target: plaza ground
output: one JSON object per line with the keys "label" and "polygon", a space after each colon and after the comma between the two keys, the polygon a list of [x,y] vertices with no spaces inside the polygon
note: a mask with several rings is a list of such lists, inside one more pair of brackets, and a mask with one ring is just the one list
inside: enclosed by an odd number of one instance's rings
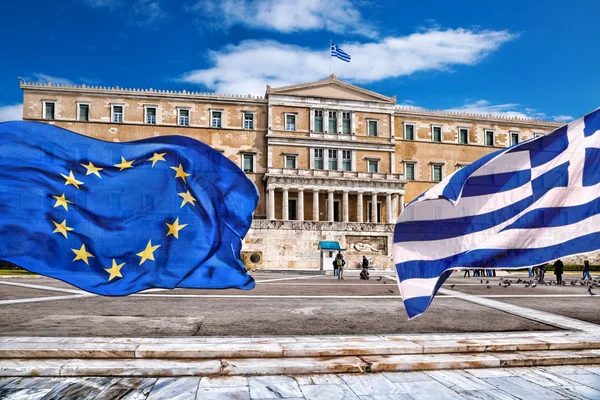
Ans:
{"label": "plaza ground", "polygon": [[[568,327],[528,316],[535,310],[573,318],[595,324],[600,323],[600,296],[590,296],[587,286],[576,285],[527,287],[515,281],[526,278],[526,274],[512,274],[496,278],[463,278],[461,273],[456,273],[448,280],[428,311],[422,316],[408,321],[392,272],[373,272],[371,281],[363,281],[349,274],[343,282],[331,276],[257,272],[253,274],[257,282],[256,288],[250,291],[230,290],[152,290],[133,296],[113,298],[90,295],[62,282],[43,277],[0,277],[0,336],[112,336],[116,337],[201,336],[353,335],[415,333],[538,331],[560,330]],[[500,279],[511,279],[514,283],[508,287],[499,286]],[[565,274],[566,282],[580,278],[579,274]],[[507,312],[507,306],[517,306],[521,313]],[[483,305],[473,300],[491,300]]]}

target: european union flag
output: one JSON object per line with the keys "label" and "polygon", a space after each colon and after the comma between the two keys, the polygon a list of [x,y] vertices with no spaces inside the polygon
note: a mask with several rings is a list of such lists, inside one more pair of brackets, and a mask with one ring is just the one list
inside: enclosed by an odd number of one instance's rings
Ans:
{"label": "european union flag", "polygon": [[46,124],[29,122],[0,123],[0,259],[14,263],[30,271],[61,280],[93,293],[114,296],[131,294],[149,288],[230,288],[251,289],[255,284],[240,260],[241,243],[250,226],[258,200],[257,188],[236,165],[207,145],[187,137],[165,136],[124,143],[113,143],[97,140]]}

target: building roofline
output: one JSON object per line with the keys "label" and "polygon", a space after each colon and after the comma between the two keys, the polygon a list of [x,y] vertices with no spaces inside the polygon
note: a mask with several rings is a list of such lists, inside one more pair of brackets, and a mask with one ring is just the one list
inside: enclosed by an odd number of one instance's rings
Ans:
{"label": "building roofline", "polygon": [[532,119],[488,114],[481,114],[462,112],[439,110],[429,110],[421,108],[411,107],[404,107],[398,106],[395,109],[394,115],[399,115],[421,117],[436,117],[446,119],[459,119],[480,120],[492,122],[505,123],[509,122],[521,125],[535,125],[555,129],[568,123],[566,122],[561,122],[536,119]]}

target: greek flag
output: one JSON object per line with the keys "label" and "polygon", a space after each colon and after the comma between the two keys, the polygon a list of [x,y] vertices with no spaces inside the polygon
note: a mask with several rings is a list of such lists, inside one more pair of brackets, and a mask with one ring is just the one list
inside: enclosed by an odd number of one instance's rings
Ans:
{"label": "greek flag", "polygon": [[400,289],[409,319],[426,311],[436,293],[455,268],[524,268],[548,262],[567,256],[592,252],[600,249],[600,108],[588,115],[550,133],[488,155],[454,173],[410,203],[399,217],[394,234],[393,254]]}
{"label": "greek flag", "polygon": [[341,60],[346,62],[350,62],[351,58],[351,56],[345,52],[339,47],[336,44],[332,43],[331,46],[331,55],[332,57],[336,57]]}

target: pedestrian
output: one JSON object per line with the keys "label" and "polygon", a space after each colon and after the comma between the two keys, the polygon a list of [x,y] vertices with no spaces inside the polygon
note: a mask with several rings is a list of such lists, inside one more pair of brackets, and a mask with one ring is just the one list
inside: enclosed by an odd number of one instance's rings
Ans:
{"label": "pedestrian", "polygon": [[368,268],[364,266],[363,266],[362,270],[360,274],[360,279],[363,280],[369,280],[370,277],[369,276]]}
{"label": "pedestrian", "polygon": [[343,275],[344,267],[345,263],[346,263],[342,256],[341,252],[339,252],[334,262],[338,269],[338,278],[339,280],[343,280],[344,279]]}
{"label": "pedestrian", "polygon": [[591,280],[592,278],[590,272],[590,265],[588,260],[585,260],[584,263],[583,271],[583,275],[582,280],[588,279]]}
{"label": "pedestrian", "polygon": [[546,265],[548,264],[541,264],[537,266],[538,274],[538,283],[544,283],[544,279],[546,270]]}
{"label": "pedestrian", "polygon": [[564,268],[564,265],[560,258],[553,264],[554,272],[555,276],[556,274],[557,283],[558,285],[562,285],[562,276]]}
{"label": "pedestrian", "polygon": [[333,267],[334,277],[339,275],[339,271],[337,263],[337,258],[338,257],[334,258],[333,263],[332,261]]}
{"label": "pedestrian", "polygon": [[362,268],[364,269],[368,269],[369,263],[368,259],[363,254],[362,264]]}
{"label": "pedestrian", "polygon": [[533,267],[529,267],[528,270],[528,276],[529,278],[533,277]]}
{"label": "pedestrian", "polygon": [[470,268],[469,270],[468,268],[464,270],[464,273],[463,278],[468,278],[466,277],[470,278],[471,277],[470,272]]}

